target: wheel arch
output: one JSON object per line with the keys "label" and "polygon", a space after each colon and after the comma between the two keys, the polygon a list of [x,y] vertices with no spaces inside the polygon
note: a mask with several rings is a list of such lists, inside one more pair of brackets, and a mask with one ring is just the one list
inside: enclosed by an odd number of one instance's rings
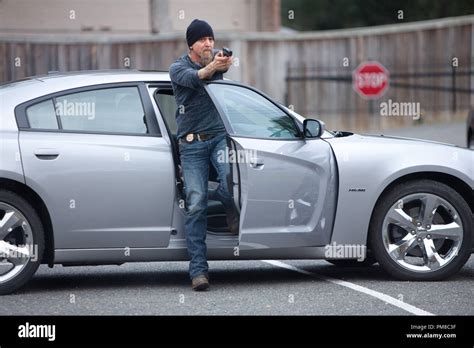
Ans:
{"label": "wheel arch", "polygon": [[[399,184],[417,180],[431,180],[443,183],[458,192],[468,204],[474,217],[474,192],[468,184],[461,179],[453,175],[440,172],[426,171],[428,172],[419,172],[406,174],[390,182],[383,190],[378,197],[372,210],[369,225],[369,230],[373,219],[374,212],[380,201],[385,195],[389,191],[394,187]],[[367,238],[366,242],[369,249],[370,249],[369,240],[369,231],[367,231]]]}
{"label": "wheel arch", "polygon": [[0,189],[5,189],[13,192],[19,195],[25,199],[31,204],[38,214],[42,222],[45,234],[45,248],[44,257],[42,263],[46,263],[52,268],[54,263],[54,234],[50,214],[42,198],[31,188],[23,183],[13,180],[4,178],[0,178]]}

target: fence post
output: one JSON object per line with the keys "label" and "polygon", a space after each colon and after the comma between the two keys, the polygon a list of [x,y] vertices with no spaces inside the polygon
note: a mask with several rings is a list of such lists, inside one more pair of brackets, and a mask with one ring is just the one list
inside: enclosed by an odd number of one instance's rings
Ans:
{"label": "fence post", "polygon": [[285,101],[285,106],[288,107],[289,107],[289,102],[290,84],[290,79],[289,81],[290,73],[290,62],[289,59],[286,63],[286,82]]}
{"label": "fence post", "polygon": [[456,107],[457,100],[456,99],[456,68],[451,62],[452,72],[452,76],[451,80],[452,84],[451,88],[452,98],[452,110],[453,114],[455,113],[457,108]]}

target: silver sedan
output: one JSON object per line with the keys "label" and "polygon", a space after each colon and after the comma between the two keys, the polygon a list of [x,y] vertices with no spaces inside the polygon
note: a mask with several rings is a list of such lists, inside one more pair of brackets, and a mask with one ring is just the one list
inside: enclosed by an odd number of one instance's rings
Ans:
{"label": "silver sedan", "polygon": [[[327,131],[322,121],[302,117],[254,88],[230,81],[212,81],[199,92],[209,94],[225,125],[228,135],[228,151],[221,157],[230,163],[232,176],[229,180],[240,215],[239,234],[229,233],[222,203],[211,199],[217,174],[211,170],[208,212],[208,258],[212,260],[288,259],[325,259],[339,266],[352,265],[369,266],[377,262],[395,278],[409,280],[440,280],[455,274],[470,257],[473,242],[474,180],[474,151],[452,145],[409,139]],[[168,73],[126,70],[50,74],[0,86],[0,294],[11,293],[26,284],[41,263],[70,265],[121,264],[126,262],[188,260],[183,224],[186,211],[176,135],[176,113],[187,105],[176,105]]]}

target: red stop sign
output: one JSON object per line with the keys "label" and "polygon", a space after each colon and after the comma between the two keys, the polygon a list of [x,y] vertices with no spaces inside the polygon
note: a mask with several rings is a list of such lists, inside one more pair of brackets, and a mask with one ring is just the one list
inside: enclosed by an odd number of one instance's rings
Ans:
{"label": "red stop sign", "polygon": [[387,89],[389,85],[389,72],[383,65],[375,61],[368,61],[360,64],[353,72],[353,87],[358,94],[364,98],[371,99],[380,98]]}

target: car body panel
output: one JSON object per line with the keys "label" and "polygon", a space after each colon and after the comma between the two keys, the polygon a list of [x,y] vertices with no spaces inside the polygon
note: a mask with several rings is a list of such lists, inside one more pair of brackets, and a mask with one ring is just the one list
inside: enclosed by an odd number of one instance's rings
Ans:
{"label": "car body panel", "polygon": [[[332,147],[336,157],[339,170],[339,198],[335,224],[331,242],[343,244],[366,244],[370,219],[377,200],[387,186],[399,178],[406,175],[419,172],[431,172],[448,174],[460,178],[474,190],[474,152],[463,148],[427,142],[404,139],[398,139],[381,136],[360,135],[356,134],[352,136],[328,139],[326,140]],[[402,148],[404,153],[400,153]]]}
{"label": "car body panel", "polygon": [[[55,243],[57,248],[146,247],[167,246],[169,242],[173,204],[172,200],[163,197],[174,197],[174,179],[173,162],[168,144],[161,137],[148,137],[113,135],[102,135],[23,131],[20,136],[26,183],[41,196],[49,210],[55,232]],[[35,154],[36,149],[53,149],[60,154],[55,160],[41,160]]]}
{"label": "car body panel", "polygon": [[[130,262],[176,261],[187,261],[189,259],[186,247],[169,247],[167,248],[130,248],[130,254],[125,254],[123,248],[81,249],[57,249],[55,256],[55,263],[66,265],[96,265],[119,264]],[[221,247],[208,248],[207,255],[207,260],[251,260],[274,259],[324,259],[327,252],[326,247],[305,247],[283,248],[247,249],[236,251],[240,248],[234,247]]]}
{"label": "car body panel", "polygon": [[[24,177],[23,168],[21,158],[21,153],[18,140],[19,134],[17,130],[5,130],[1,132],[0,143],[0,179],[7,179],[23,183],[25,182]],[[4,125],[0,122],[0,128]]]}
{"label": "car body panel", "polygon": [[[184,212],[180,207],[176,190],[173,156],[170,146],[173,138],[168,134],[156,103],[152,103],[162,136],[137,136],[23,131],[19,132],[13,109],[21,103],[50,94],[81,87],[126,82],[171,83],[167,72],[142,72],[130,70],[62,73],[36,77],[0,87],[0,114],[1,148],[0,177],[24,182],[37,193],[45,203],[53,220],[55,263],[85,264],[92,263],[106,264],[136,261],[187,260],[186,242],[183,228]],[[358,135],[338,137],[327,131],[320,139],[272,142],[233,136],[235,143],[243,149],[254,149],[264,158],[268,177],[241,165],[242,202],[242,232],[240,236],[221,236],[208,234],[208,259],[326,258],[324,244],[366,244],[369,222],[375,203],[387,186],[403,175],[420,172],[436,172],[452,175],[462,180],[474,190],[474,152],[457,147],[404,139]],[[37,149],[60,149],[60,157],[52,161],[39,161],[33,153]],[[300,206],[295,196],[294,209],[288,206],[294,192],[303,198]],[[276,209],[260,205],[259,200],[276,203]],[[304,118],[286,109],[299,123],[300,130]],[[132,163],[123,163],[124,153],[128,153]],[[148,91],[151,101],[154,89],[150,87]],[[282,176],[288,179],[285,184],[279,180]],[[306,203],[315,209],[309,213]],[[130,253],[124,253],[124,248],[130,248]],[[75,198],[75,208],[70,207]]]}
{"label": "car body panel", "polygon": [[95,86],[103,84],[136,82],[170,81],[168,72],[142,72],[135,70],[98,70],[96,71],[82,71],[48,74],[50,75],[37,76],[21,81],[5,84],[0,86],[0,94],[2,98],[3,109],[10,109],[15,106],[29,100],[42,96],[58,92],[88,86]]}
{"label": "car body panel", "polygon": [[293,140],[289,141],[245,138],[235,136],[231,138],[243,149],[258,156],[255,160],[262,161],[263,166],[255,168],[249,163],[240,163],[241,173],[242,200],[240,248],[279,248],[303,246],[320,246],[329,243],[337,199],[337,179],[335,162],[329,145],[321,139]]}

